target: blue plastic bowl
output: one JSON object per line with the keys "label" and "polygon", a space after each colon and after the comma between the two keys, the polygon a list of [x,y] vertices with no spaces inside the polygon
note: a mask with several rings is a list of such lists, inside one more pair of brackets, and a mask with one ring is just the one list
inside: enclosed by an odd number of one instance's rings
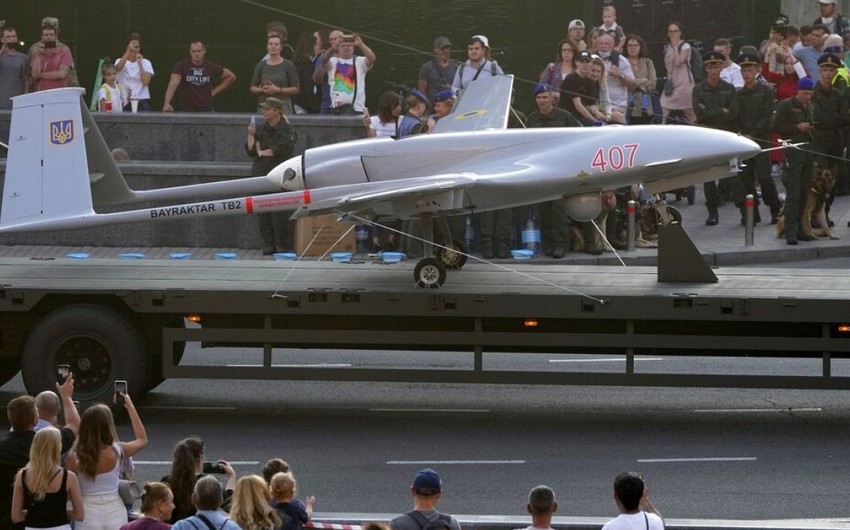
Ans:
{"label": "blue plastic bowl", "polygon": [[172,259],[189,259],[192,257],[192,253],[170,253],[169,256]]}
{"label": "blue plastic bowl", "polygon": [[336,252],[330,254],[331,258],[333,262],[350,262],[353,256],[353,253],[347,252]]}
{"label": "blue plastic bowl", "polygon": [[214,259],[219,260],[231,260],[236,259],[237,255],[236,253],[226,252],[219,252],[214,254]]}
{"label": "blue plastic bowl", "polygon": [[65,257],[73,259],[88,259],[89,257],[89,253],[80,252],[78,253],[69,253],[65,255]]}
{"label": "blue plastic bowl", "polygon": [[142,253],[121,253],[120,255],[120,259],[144,259],[145,255]]}
{"label": "blue plastic bowl", "polygon": [[512,255],[513,259],[523,260],[527,260],[532,258],[534,254],[534,251],[529,249],[517,249],[510,251]]}
{"label": "blue plastic bowl", "polygon": [[381,252],[379,255],[382,261],[386,263],[397,263],[403,260],[407,257],[405,253],[399,252]]}
{"label": "blue plastic bowl", "polygon": [[294,260],[297,258],[297,254],[292,252],[280,252],[282,253],[277,253],[273,254],[273,258],[276,260],[285,260],[289,261]]}

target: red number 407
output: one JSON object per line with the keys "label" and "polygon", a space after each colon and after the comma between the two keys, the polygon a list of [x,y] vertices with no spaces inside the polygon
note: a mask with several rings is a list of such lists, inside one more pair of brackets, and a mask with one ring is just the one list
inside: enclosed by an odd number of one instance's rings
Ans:
{"label": "red number 407", "polygon": [[599,148],[594,155],[591,166],[594,168],[598,168],[601,172],[605,172],[609,169],[616,171],[626,168],[633,168],[639,144],[626,144],[622,146],[613,146],[607,149],[607,151],[603,148]]}

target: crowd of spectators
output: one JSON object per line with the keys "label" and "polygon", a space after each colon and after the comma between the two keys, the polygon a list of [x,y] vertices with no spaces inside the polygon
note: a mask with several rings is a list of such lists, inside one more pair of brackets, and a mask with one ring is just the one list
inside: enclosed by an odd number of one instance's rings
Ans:
{"label": "crowd of spectators", "polygon": [[[266,461],[261,473],[239,476],[226,460],[205,461],[204,441],[192,436],[179,441],[174,448],[170,472],[159,481],[147,481],[141,488],[140,497],[126,502],[119,483],[126,478],[125,468],[132,465],[132,458],[148,445],[148,437],[130,396],[116,391],[113,404],[127,411],[134,435],[133,441],[119,441],[111,408],[103,404],[92,405],[80,416],[72,399],[74,384],[73,373],[51,391],[44,391],[35,398],[25,395],[12,399],[5,408],[12,429],[0,438],[0,528],[14,530],[34,528],[73,529],[120,530],[195,530],[207,528],[223,530],[302,530],[312,520],[315,497],[297,498],[297,481],[288,463],[278,457]],[[416,473],[409,488],[414,508],[388,522],[363,523],[362,530],[462,530],[457,518],[439,511],[437,505],[443,494],[443,481],[435,470],[428,468]],[[641,474],[623,472],[614,479],[613,498],[620,515],[605,525],[602,530],[664,529],[663,520],[650,500]],[[552,518],[558,508],[554,491],[546,486],[537,486],[530,491],[526,507],[533,524],[522,530],[551,530]],[[59,412],[64,412],[65,425],[59,424]]]}
{"label": "crowd of spectators", "polygon": [[[668,21],[661,68],[652,61],[644,39],[619,24],[614,6],[603,6],[600,22],[590,25],[577,18],[569,22],[552,60],[539,72],[534,94],[535,111],[528,123],[517,110],[511,113],[511,127],[600,126],[610,124],[676,123],[718,128],[746,135],[767,148],[780,137],[808,143],[808,147],[786,158],[781,150],[761,155],[738,176],[704,184],[708,226],[719,224],[719,206],[731,202],[741,210],[743,224],[746,194],[761,196],[775,225],[784,211],[802,209],[813,162],[837,174],[834,196],[850,194],[850,181],[844,157],[850,137],[850,92],[845,90],[850,80],[848,45],[850,38],[850,19],[838,12],[835,0],[817,0],[822,15],[810,25],[795,26],[786,16],[779,14],[762,43],[745,43],[719,37],[704,51],[691,46],[679,21]],[[258,171],[281,161],[292,151],[287,144],[253,136],[257,133],[291,138],[288,116],[300,113],[363,116],[366,137],[401,136],[426,132],[449,112],[468,84],[480,78],[504,75],[503,67],[492,57],[490,39],[479,33],[466,40],[466,58],[460,62],[452,57],[453,43],[444,35],[433,41],[433,56],[421,66],[416,87],[410,87],[402,94],[391,91],[380,96],[374,117],[366,109],[367,76],[378,58],[360,35],[324,29],[300,35],[295,48],[289,45],[286,25],[276,21],[266,25],[267,53],[256,65],[248,87],[257,98],[258,112],[278,114],[283,128],[250,126],[246,148]],[[3,47],[0,51],[0,108],[8,108],[10,95],[77,84],[71,49],[59,40],[59,20],[48,16],[42,20],[41,39],[25,54],[17,50],[17,30],[7,24],[2,30]],[[571,247],[564,224],[570,221],[551,204],[528,210],[481,213],[475,217],[480,252],[484,258],[508,257],[508,249],[519,244],[519,229],[529,217],[540,220],[543,252],[558,259]],[[203,41],[189,43],[189,56],[174,65],[161,107],[162,111],[213,112],[215,97],[236,83],[234,72],[207,59]],[[153,111],[158,105],[148,90],[155,68],[143,55],[139,34],[130,34],[123,55],[113,63],[107,60],[102,66],[103,84],[98,94],[100,112]],[[292,250],[291,226],[279,218],[262,220],[264,254]],[[372,251],[395,249],[398,245],[393,232],[373,232]],[[798,212],[789,213],[785,229],[789,245],[812,237],[798,232]],[[614,219],[622,215],[626,200],[642,196],[640,189],[618,190]],[[806,119],[793,116],[795,108],[774,117],[775,106],[792,100]],[[781,177],[785,186],[785,205],[772,179]],[[671,191],[693,204],[693,189]],[[812,81],[811,98],[797,96]],[[572,248],[598,254],[604,247]],[[755,220],[762,220],[756,203]],[[455,225],[452,236],[462,238]]]}

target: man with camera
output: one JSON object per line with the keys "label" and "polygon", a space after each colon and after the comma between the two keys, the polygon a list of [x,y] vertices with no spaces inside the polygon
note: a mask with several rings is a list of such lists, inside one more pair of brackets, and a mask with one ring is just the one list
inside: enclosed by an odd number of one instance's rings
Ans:
{"label": "man with camera", "polygon": [[30,65],[29,58],[18,50],[19,42],[17,33],[15,28],[10,26],[3,26],[0,50],[0,109],[12,109],[12,104],[10,98],[27,92]]}
{"label": "man with camera", "polygon": [[41,40],[35,47],[35,53],[32,60],[31,69],[31,76],[35,91],[66,87],[70,86],[69,77],[74,65],[72,56],[68,46],[58,46],[58,28],[54,25],[44,24],[41,29]]}

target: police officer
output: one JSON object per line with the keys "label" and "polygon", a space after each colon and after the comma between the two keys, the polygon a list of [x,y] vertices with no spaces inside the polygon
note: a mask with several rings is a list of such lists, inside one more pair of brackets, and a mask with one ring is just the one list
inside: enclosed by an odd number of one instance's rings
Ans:
{"label": "police officer", "polygon": [[[542,249],[545,254],[557,259],[564,257],[569,247],[569,221],[563,201],[558,200],[539,204],[538,208],[540,216],[541,240]],[[537,84],[533,91],[537,110],[527,116],[527,128],[556,127],[582,127],[581,123],[569,112],[556,106],[555,93],[554,88],[547,84]]]}
{"label": "police officer", "polygon": [[[836,87],[833,83],[837,70],[842,66],[842,61],[836,54],[826,53],[819,57],[817,61],[820,77],[814,88],[811,104],[814,127],[813,133],[814,149],[818,153],[816,160],[820,168],[829,168],[837,178],[837,183],[846,188],[846,183],[841,178],[844,172],[839,170],[839,164],[842,158],[844,146],[843,131],[848,121],[848,114],[847,103],[843,95],[843,90]],[[826,204],[827,214],[833,201],[834,196],[831,192]]]}
{"label": "police officer", "polygon": [[[813,163],[813,156],[809,149],[792,149],[784,151],[789,166],[783,176],[783,183],[786,189],[786,196],[784,209],[786,240],[789,245],[797,245],[799,240],[807,241],[813,239],[800,231],[800,216],[810,182]],[[781,101],[776,106],[772,122],[772,130],[783,139],[794,143],[809,142],[814,128],[812,124],[811,100],[815,83],[811,78],[805,77],[798,82],[796,95]]]}
{"label": "police officer", "polygon": [[[737,107],[736,92],[733,85],[721,79],[720,74],[725,57],[722,53],[715,51],[709,51],[703,56],[706,79],[695,86],[692,92],[692,101],[697,120],[697,125],[734,132],[737,127]],[[709,215],[705,223],[710,226],[719,224],[718,209],[720,202],[717,185],[714,181],[704,182],[704,191]]]}
{"label": "police officer", "polygon": [[[752,53],[741,53],[736,61],[741,68],[744,86],[737,92],[739,129],[741,133],[753,140],[763,148],[770,147],[770,129],[774,106],[774,97],[773,90],[758,81],[758,76],[761,70],[761,62],[758,56]],[[754,158],[748,160],[743,171],[734,179],[733,194],[736,205],[741,209],[742,218],[740,222],[745,223],[745,215],[744,202],[746,193],[756,197],[756,179],[761,187],[763,201],[770,207],[771,223],[776,225],[781,208],[776,187],[770,176],[770,161],[768,152],[762,152]],[[757,198],[753,217],[757,223],[761,221]]]}

